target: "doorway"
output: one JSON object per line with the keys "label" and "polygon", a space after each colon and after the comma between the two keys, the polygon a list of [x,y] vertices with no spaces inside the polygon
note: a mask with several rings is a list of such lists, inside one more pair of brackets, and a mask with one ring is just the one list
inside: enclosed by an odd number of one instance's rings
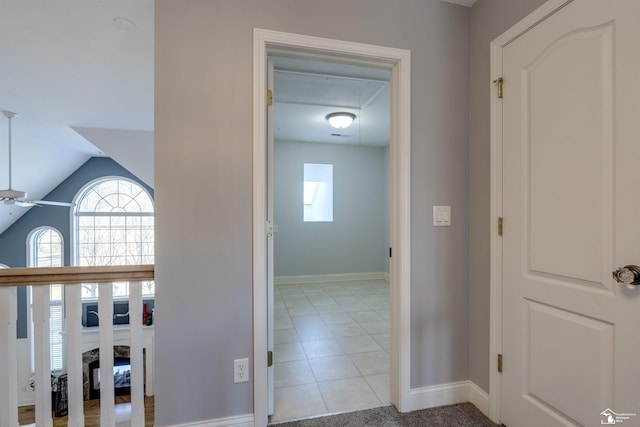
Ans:
{"label": "doorway", "polygon": [[[274,411],[270,421],[276,422],[380,406],[389,404],[390,297],[389,286],[390,173],[389,166],[390,104],[390,70],[330,62],[271,55],[268,59],[274,65],[273,106],[273,168],[268,174],[273,180],[273,192],[268,193],[268,204],[273,204],[273,312]],[[327,119],[342,114],[354,121],[348,126],[332,127]]]}
{"label": "doorway", "polygon": [[410,219],[410,104],[410,51],[260,29],[254,29],[254,38],[253,192],[253,287],[254,309],[254,415],[256,425],[266,425],[268,421],[268,369],[269,355],[268,342],[267,283],[268,275],[267,248],[272,234],[267,213],[267,56],[282,52],[289,56],[338,61],[387,69],[391,71],[390,89],[391,95],[390,178],[391,225],[390,236],[393,256],[390,260],[390,400],[400,411],[407,411],[411,405],[410,386],[410,272],[411,268]]}

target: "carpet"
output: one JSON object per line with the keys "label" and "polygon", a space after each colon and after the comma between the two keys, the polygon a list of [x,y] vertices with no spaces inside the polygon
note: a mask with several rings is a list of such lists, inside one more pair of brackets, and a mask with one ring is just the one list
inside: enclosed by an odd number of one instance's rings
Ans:
{"label": "carpet", "polygon": [[388,406],[327,416],[275,424],[279,427],[359,427],[363,426],[392,427],[398,426],[405,427],[430,427],[434,426],[459,427],[467,426],[482,427],[497,427],[474,406],[470,402],[422,410],[401,414],[392,406]]}

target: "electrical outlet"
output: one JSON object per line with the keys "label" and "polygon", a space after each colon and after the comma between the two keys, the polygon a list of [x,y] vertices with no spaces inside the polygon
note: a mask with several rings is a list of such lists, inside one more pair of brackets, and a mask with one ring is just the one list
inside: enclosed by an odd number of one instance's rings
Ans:
{"label": "electrical outlet", "polygon": [[243,359],[234,359],[234,383],[241,383],[249,381],[249,361],[248,357]]}

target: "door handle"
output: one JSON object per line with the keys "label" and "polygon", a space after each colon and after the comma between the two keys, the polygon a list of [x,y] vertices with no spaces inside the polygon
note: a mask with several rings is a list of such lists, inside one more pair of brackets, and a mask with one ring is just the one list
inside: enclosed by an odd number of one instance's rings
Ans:
{"label": "door handle", "polygon": [[633,265],[626,265],[628,266],[618,268],[612,272],[614,280],[620,284],[631,285],[636,286],[640,285],[640,267]]}

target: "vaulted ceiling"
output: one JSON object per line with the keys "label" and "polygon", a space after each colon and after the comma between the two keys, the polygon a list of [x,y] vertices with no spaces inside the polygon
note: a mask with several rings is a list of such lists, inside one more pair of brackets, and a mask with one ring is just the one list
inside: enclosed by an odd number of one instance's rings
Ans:
{"label": "vaulted ceiling", "polygon": [[[13,120],[12,186],[17,190],[26,191],[31,199],[41,199],[92,156],[108,155],[127,167],[128,154],[118,147],[129,140],[128,148],[139,156],[144,152],[148,160],[136,174],[152,185],[153,98],[154,84],[153,61],[153,0],[120,0],[98,1],[66,0],[59,2],[8,0],[2,2],[0,21],[0,109],[14,111],[19,115]],[[8,188],[7,121],[0,115],[0,189]],[[0,233],[28,209],[0,204]]]}

